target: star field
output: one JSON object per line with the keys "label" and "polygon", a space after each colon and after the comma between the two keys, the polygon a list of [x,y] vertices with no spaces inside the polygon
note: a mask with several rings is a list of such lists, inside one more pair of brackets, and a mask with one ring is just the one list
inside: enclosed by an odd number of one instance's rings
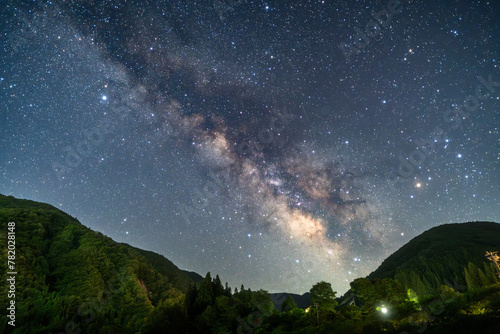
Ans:
{"label": "star field", "polygon": [[217,273],[232,286],[303,293],[322,280],[331,282],[334,290],[344,293],[353,279],[369,274],[390,254],[422,232],[436,225],[469,221],[500,221],[500,112],[500,6],[492,1],[318,1],[118,1],[11,2],[2,13],[0,95],[0,190],[4,194],[50,203],[79,219],[83,224],[120,242],[160,253],[185,270]]}

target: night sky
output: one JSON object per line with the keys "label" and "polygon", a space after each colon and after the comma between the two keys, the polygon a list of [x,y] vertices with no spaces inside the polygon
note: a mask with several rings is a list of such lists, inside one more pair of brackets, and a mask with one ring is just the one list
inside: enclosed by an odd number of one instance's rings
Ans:
{"label": "night sky", "polygon": [[390,254],[422,232],[437,225],[484,220],[500,222],[500,3],[493,1],[231,1],[78,1],[13,1],[2,8],[0,58],[0,193],[50,203],[79,219],[85,225],[118,241],[162,254],[183,269],[219,275],[232,286],[303,293],[321,279],[332,283],[333,289],[343,294],[353,279],[369,274]]}

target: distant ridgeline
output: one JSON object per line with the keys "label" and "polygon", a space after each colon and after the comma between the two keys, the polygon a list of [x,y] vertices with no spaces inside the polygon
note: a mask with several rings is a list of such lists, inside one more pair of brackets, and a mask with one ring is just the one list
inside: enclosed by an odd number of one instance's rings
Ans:
{"label": "distant ridgeline", "polygon": [[[149,321],[153,323],[160,313],[165,314],[174,313],[168,318],[182,320],[182,307],[184,295],[190,285],[202,278],[198,274],[182,271],[170,261],[160,255],[115,242],[111,239],[82,225],[74,218],[51,205],[0,195],[0,245],[2,252],[0,267],[3,274],[12,271],[7,269],[7,244],[8,222],[15,222],[15,272],[15,302],[16,326],[20,333],[45,333],[73,327],[72,333],[82,332],[95,333],[102,332],[102,327],[117,328],[139,328]],[[1,292],[1,309],[6,310],[10,303],[6,293]],[[0,328],[14,330],[7,323],[10,319],[2,314]],[[2,279],[0,289],[7,292],[10,283]]]}
{"label": "distant ridgeline", "polygon": [[461,224],[450,224],[438,226],[427,231],[416,237],[386,259],[381,266],[369,275],[368,279],[385,278],[397,279],[405,289],[411,288],[420,296],[435,292],[442,284],[447,285],[459,291],[485,286],[497,282],[498,272],[496,265],[485,256],[488,251],[500,251],[500,224],[489,222],[470,222]]}

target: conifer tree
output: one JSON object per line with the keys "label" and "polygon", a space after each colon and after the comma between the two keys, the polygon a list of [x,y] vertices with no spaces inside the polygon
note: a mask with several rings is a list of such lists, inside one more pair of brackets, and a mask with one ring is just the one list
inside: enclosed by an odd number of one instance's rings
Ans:
{"label": "conifer tree", "polygon": [[198,291],[195,303],[196,309],[201,311],[205,310],[208,306],[213,304],[215,299],[214,296],[212,279],[209,271],[206,276],[202,282]]}
{"label": "conifer tree", "polygon": [[214,298],[216,298],[223,295],[224,293],[224,288],[221,282],[219,275],[217,274],[215,279],[213,281],[212,285]]}
{"label": "conifer tree", "polygon": [[188,315],[189,318],[193,318],[197,315],[197,311],[195,306],[195,302],[197,298],[197,294],[198,292],[197,288],[195,284],[191,284],[188,288],[188,289],[185,296],[185,303]]}
{"label": "conifer tree", "polygon": [[478,288],[482,285],[481,284],[478,273],[478,268],[471,262],[469,262],[468,267],[464,268],[465,279],[467,284],[468,289],[469,289],[473,290]]}
{"label": "conifer tree", "polygon": [[478,271],[478,276],[482,286],[489,286],[491,284],[490,280],[486,277],[485,273],[479,268]]}
{"label": "conifer tree", "polygon": [[225,285],[224,294],[226,297],[230,297],[232,296],[231,287],[228,286],[228,282],[226,282]]}

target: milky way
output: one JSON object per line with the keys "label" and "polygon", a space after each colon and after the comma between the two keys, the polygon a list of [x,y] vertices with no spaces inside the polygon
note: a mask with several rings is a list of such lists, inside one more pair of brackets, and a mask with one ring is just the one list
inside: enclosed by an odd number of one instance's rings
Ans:
{"label": "milky way", "polygon": [[416,235],[436,225],[477,220],[500,221],[499,130],[498,110],[500,93],[498,5],[487,2],[443,1],[433,5],[422,1],[381,2],[264,2],[236,1],[176,2],[84,1],[10,4],[3,14],[0,88],[2,93],[1,192],[52,204],[80,219],[82,223],[119,241],[163,254],[179,266],[199,273],[216,272],[231,285],[303,293],[320,280],[331,282],[337,292],[345,292],[353,278],[369,274],[388,255]]}

